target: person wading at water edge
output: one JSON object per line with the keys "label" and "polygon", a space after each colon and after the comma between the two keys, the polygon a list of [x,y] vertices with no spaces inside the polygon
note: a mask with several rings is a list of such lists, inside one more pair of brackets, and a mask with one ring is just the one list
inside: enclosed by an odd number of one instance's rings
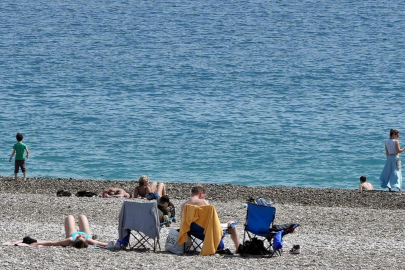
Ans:
{"label": "person wading at water edge", "polygon": [[402,181],[401,162],[399,154],[405,151],[405,148],[400,148],[399,138],[400,134],[398,130],[392,129],[390,131],[390,139],[387,140],[385,144],[386,157],[387,157],[385,165],[383,170],[380,176],[381,188],[388,188],[389,192],[394,188],[398,188],[399,191],[401,191]]}

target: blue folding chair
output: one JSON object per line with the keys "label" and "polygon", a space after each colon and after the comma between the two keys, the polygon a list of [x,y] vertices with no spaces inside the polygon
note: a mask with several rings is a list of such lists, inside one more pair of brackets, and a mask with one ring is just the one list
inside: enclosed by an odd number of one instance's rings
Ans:
{"label": "blue folding chair", "polygon": [[244,247],[241,253],[242,256],[246,256],[250,254],[264,255],[268,255],[273,256],[275,252],[281,253],[281,248],[274,250],[273,247],[273,238],[276,236],[277,232],[271,230],[272,225],[275,218],[276,208],[259,205],[248,203],[246,219],[244,227],[244,234],[243,243],[245,243],[245,238],[250,242],[248,247]]}

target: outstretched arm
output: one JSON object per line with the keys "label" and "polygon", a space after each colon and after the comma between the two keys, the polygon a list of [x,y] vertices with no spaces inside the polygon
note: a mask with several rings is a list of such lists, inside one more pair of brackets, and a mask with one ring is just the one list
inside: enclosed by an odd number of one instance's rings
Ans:
{"label": "outstretched arm", "polygon": [[35,245],[52,246],[69,246],[72,242],[72,240],[68,238],[60,241],[51,241],[39,242],[33,243],[30,245]]}
{"label": "outstretched arm", "polygon": [[90,239],[87,240],[87,241],[89,245],[98,245],[104,247],[108,245],[108,243],[101,242],[96,240]]}
{"label": "outstretched arm", "polygon": [[111,194],[110,196],[107,192],[103,191],[104,192],[99,193],[99,196],[107,198],[111,198]]}

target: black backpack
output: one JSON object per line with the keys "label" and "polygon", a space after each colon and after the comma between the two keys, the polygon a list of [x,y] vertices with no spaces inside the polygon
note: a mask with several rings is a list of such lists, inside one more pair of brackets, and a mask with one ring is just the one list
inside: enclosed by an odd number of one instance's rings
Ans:
{"label": "black backpack", "polygon": [[238,248],[238,253],[244,254],[255,255],[262,255],[269,254],[269,252],[264,246],[264,245],[263,241],[259,240],[259,239],[255,237],[250,240],[246,240],[241,247],[242,250],[240,252]]}

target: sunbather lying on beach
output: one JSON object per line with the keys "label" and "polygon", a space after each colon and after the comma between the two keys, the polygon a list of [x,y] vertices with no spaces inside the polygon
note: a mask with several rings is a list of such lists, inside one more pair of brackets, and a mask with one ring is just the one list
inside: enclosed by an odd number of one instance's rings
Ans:
{"label": "sunbather lying on beach", "polygon": [[[203,186],[198,184],[191,188],[191,196],[189,200],[184,203],[181,207],[181,214],[183,211],[183,209],[186,204],[188,204],[200,206],[209,205],[209,203],[205,198],[207,194],[206,190]],[[236,253],[237,253],[240,245],[237,228],[235,226],[231,226],[231,224],[234,224],[234,221],[230,221],[228,222],[230,229],[231,238],[233,241],[236,249]]]}
{"label": "sunbather lying on beach", "polygon": [[164,183],[159,183],[159,185],[158,186],[157,182],[153,182],[149,187],[149,177],[146,175],[142,175],[139,179],[139,186],[136,187],[134,191],[133,198],[139,198],[137,197],[145,198],[147,194],[152,193],[156,193],[161,197],[165,195],[166,195],[166,188]]}
{"label": "sunbather lying on beach", "polygon": [[87,248],[89,244],[92,245],[98,245],[104,247],[108,244],[103,242],[97,241],[92,239],[92,236],[87,217],[84,215],[80,215],[78,220],[79,230],[81,231],[77,231],[74,216],[70,215],[65,218],[65,222],[64,226],[65,226],[66,239],[59,241],[43,241],[36,243],[32,243],[31,245],[56,246],[72,246],[76,248]]}
{"label": "sunbather lying on beach", "polygon": [[130,197],[132,196],[123,189],[119,188],[111,188],[113,187],[106,189],[103,192],[99,193],[99,196],[107,198],[118,197],[132,198]]}

